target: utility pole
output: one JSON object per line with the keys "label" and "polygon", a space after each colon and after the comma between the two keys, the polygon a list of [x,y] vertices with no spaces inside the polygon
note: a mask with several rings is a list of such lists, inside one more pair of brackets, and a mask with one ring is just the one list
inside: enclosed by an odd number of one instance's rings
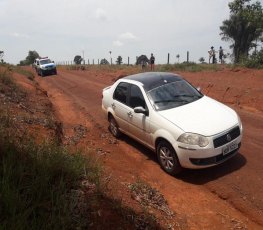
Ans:
{"label": "utility pole", "polygon": [[112,51],[109,51],[110,57],[110,62],[112,66],[112,59],[111,55]]}
{"label": "utility pole", "polygon": [[84,51],[85,50],[82,50],[83,57],[82,55],[83,61],[84,66],[85,64]]}

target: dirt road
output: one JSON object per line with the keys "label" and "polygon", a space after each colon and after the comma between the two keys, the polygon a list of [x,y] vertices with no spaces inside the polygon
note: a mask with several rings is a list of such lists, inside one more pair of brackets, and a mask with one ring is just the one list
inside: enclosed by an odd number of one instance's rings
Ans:
{"label": "dirt road", "polygon": [[[113,141],[107,129],[108,124],[101,110],[101,92],[104,87],[110,85],[118,76],[127,74],[128,70],[107,70],[93,69],[82,71],[74,71],[59,69],[58,75],[43,78],[37,77],[36,81],[46,90],[60,118],[63,122],[65,135],[70,137],[73,127],[79,124],[85,125],[90,131],[84,140],[102,155],[101,159],[105,167],[117,181],[126,183],[141,178],[159,190],[166,198],[170,207],[175,213],[180,224],[179,229],[263,229],[263,150],[263,71],[237,70],[224,70],[216,72],[192,73],[181,73],[184,77],[194,85],[202,88],[204,93],[233,107],[240,115],[244,128],[244,135],[242,145],[238,155],[227,162],[214,168],[202,170],[187,170],[177,177],[172,177],[164,173],[159,166],[156,158],[152,152],[125,136],[120,139],[117,143]],[[125,198],[122,185],[115,189],[115,194],[122,198],[124,203],[129,203]]]}

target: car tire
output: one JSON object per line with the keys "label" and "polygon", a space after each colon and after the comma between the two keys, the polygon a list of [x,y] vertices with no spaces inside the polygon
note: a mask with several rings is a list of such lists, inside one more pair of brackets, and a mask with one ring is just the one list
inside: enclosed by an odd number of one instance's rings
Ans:
{"label": "car tire", "polygon": [[119,129],[119,127],[115,119],[111,116],[109,119],[109,129],[113,136],[117,138],[120,137],[121,133]]}
{"label": "car tire", "polygon": [[179,161],[175,151],[171,144],[166,141],[163,140],[159,142],[157,146],[157,155],[159,163],[162,169],[166,172],[171,175],[175,175],[179,174],[182,170],[182,168]]}
{"label": "car tire", "polygon": [[41,77],[44,77],[44,73],[41,69],[40,72]]}

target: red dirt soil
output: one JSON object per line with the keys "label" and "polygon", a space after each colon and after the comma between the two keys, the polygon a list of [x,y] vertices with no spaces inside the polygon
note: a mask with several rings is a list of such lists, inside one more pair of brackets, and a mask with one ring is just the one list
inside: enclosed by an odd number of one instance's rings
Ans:
{"label": "red dirt soil", "polygon": [[222,68],[218,71],[192,73],[188,72],[176,72],[184,77],[195,86],[200,86],[203,93],[232,107],[239,113],[244,127],[244,134],[241,148],[238,155],[223,164],[212,168],[201,170],[185,170],[180,176],[172,177],[161,170],[153,153],[125,135],[119,140],[115,140],[108,131],[108,123],[101,110],[101,92],[103,88],[111,84],[120,76],[141,71],[139,69],[127,68],[119,70],[107,68],[98,68],[90,67],[83,71],[68,70],[60,68],[57,76],[39,77],[35,79],[42,89],[46,90],[47,94],[55,109],[58,118],[63,124],[64,141],[66,144],[74,132],[74,127],[81,125],[87,127],[88,131],[85,137],[81,139],[78,145],[83,146],[95,152],[98,156],[110,178],[109,188],[112,195],[122,201],[127,206],[136,207],[136,201],[132,199],[127,187],[127,183],[135,182],[138,178],[148,183],[162,193],[167,201],[170,209],[176,214],[168,220],[164,214],[158,217],[164,228],[168,229],[168,223],[172,223],[174,229],[263,229],[263,146],[263,70],[235,69]]}

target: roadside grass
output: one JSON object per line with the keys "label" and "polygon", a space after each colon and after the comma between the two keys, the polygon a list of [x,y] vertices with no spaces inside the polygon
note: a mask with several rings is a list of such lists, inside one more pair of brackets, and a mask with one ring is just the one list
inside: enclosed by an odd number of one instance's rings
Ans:
{"label": "roadside grass", "polygon": [[97,189],[100,185],[100,168],[91,157],[84,156],[78,151],[71,153],[64,147],[54,142],[46,141],[37,145],[30,137],[25,134],[18,142],[13,137],[12,133],[5,131],[13,125],[6,113],[0,113],[0,119],[1,123],[0,130],[0,223],[1,229],[74,229],[80,227],[87,227],[89,220],[82,219],[83,212],[77,207],[76,202],[78,194],[82,194],[82,181],[88,181]]}
{"label": "roadside grass", "polygon": [[27,95],[26,91],[16,84],[12,76],[12,69],[8,68],[0,68],[0,94],[3,94],[6,99],[6,100],[11,101],[17,103],[21,102],[26,96]]}
{"label": "roadside grass", "polygon": [[12,77],[11,78],[12,70],[9,68],[1,68],[0,71],[0,84],[1,82],[3,86],[4,85],[8,86],[13,90],[17,88],[17,86],[14,81]]}
{"label": "roadside grass", "polygon": [[210,71],[216,71],[220,70],[220,66],[216,65],[208,64],[198,64],[190,62],[188,63],[184,62],[186,63],[170,64],[162,65],[158,65],[156,66],[156,70],[161,71],[167,72],[168,71],[182,71],[193,72]]}
{"label": "roadside grass", "polygon": [[0,68],[0,100],[2,104],[0,108],[0,228],[5,230],[14,229],[68,229],[87,228],[91,220],[86,218],[86,209],[80,209],[78,200],[82,197],[86,197],[86,193],[91,191],[94,197],[100,190],[100,178],[101,168],[95,159],[89,154],[84,155],[80,150],[72,152],[56,141],[52,141],[47,139],[38,144],[34,140],[35,137],[29,135],[27,128],[22,126],[18,123],[17,115],[13,114],[12,106],[17,107],[17,102],[26,99],[26,94],[15,82],[12,77],[13,70],[9,68]]}
{"label": "roadside grass", "polygon": [[[191,62],[188,63],[184,62],[186,63],[168,64],[159,64],[155,66],[155,70],[154,71],[166,72],[185,71],[191,72],[212,71],[218,71],[222,68],[221,65],[207,64],[199,64]],[[150,71],[150,67],[148,65],[146,68],[142,69],[140,65],[129,65],[123,64],[121,65],[87,65],[83,66],[79,65],[70,65],[65,67],[69,70],[80,70],[84,71],[89,69],[98,70],[103,70],[109,72],[113,72],[120,71],[120,70],[128,74],[134,74],[140,72],[146,72]],[[226,65],[223,66],[227,67]]]}
{"label": "roadside grass", "polygon": [[33,81],[35,79],[35,75],[30,71],[25,69],[18,66],[15,66],[14,68],[14,72],[16,72],[27,77],[29,80]]}

